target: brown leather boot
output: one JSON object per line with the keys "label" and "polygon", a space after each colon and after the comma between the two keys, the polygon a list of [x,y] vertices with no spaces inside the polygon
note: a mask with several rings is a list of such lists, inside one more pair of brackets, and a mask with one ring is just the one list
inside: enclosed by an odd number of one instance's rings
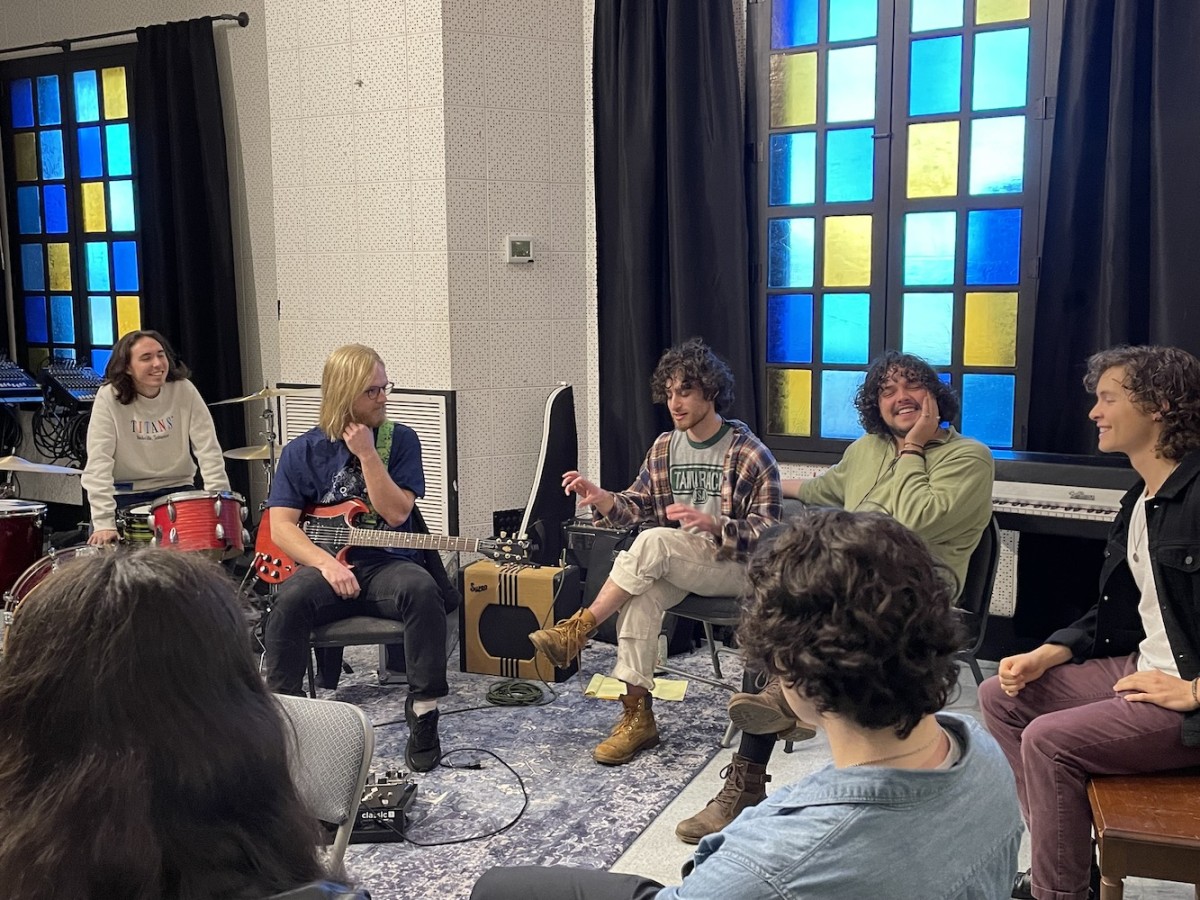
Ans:
{"label": "brown leather boot", "polygon": [[760,693],[735,693],[728,702],[729,717],[735,726],[748,734],[776,734],[780,740],[797,742],[812,739],[817,732],[814,727],[796,718],[783,694],[781,681],[777,677],[771,679]]}
{"label": "brown leather boot", "polygon": [[619,765],[629,762],[638,752],[658,745],[660,740],[651,706],[652,698],[647,694],[632,696],[626,694],[620,698],[624,708],[622,718],[609,736],[594,749],[593,757],[596,762],[607,765]]}
{"label": "brown leather boot", "polygon": [[675,831],[677,837],[685,843],[696,844],[705,836],[719,831],[732,822],[743,809],[759,804],[766,796],[765,784],[771,780],[764,764],[754,763],[735,753],[732,762],[721,773],[725,780],[722,790],[697,814],[679,823]]}
{"label": "brown leather boot", "polygon": [[536,650],[542,652],[556,667],[563,668],[578,656],[590,636],[597,629],[597,623],[590,609],[583,608],[567,619],[561,620],[551,628],[536,631],[530,634],[529,638]]}

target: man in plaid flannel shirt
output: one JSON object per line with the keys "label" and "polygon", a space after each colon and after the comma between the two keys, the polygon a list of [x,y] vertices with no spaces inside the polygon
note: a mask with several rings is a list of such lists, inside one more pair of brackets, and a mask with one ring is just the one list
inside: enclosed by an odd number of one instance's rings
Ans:
{"label": "man in plaid flannel shirt", "polygon": [[613,675],[625,683],[622,719],[592,753],[597,762],[616,766],[630,761],[638,752],[660,743],[650,697],[663,614],[690,592],[712,597],[742,593],[745,564],[762,532],[781,517],[781,492],[778,468],[774,457],[742,421],[722,418],[733,399],[733,378],[728,366],[697,338],[664,352],[651,379],[653,400],[667,405],[676,428],[657,437],[634,483],[622,493],[603,490],[576,471],[565,472],[562,486],[592,508],[598,525],[622,527],[653,522],[637,536],[630,548],[617,554],[610,574],[591,606],[553,627],[530,634],[533,645],[561,668],[576,656],[600,622],[617,612],[618,652]]}

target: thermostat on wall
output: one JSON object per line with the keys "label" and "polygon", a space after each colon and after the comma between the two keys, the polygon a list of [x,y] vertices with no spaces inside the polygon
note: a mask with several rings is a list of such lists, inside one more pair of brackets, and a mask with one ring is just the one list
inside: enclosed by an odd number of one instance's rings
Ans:
{"label": "thermostat on wall", "polygon": [[506,240],[506,263],[530,263],[534,261],[533,248],[533,240],[531,236],[515,235],[507,235]]}

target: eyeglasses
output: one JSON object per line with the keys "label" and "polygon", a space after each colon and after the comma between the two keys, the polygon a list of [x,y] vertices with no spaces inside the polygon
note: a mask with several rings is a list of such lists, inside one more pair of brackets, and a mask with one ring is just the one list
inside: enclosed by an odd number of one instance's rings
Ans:
{"label": "eyeglasses", "polygon": [[380,386],[370,386],[366,388],[364,392],[370,400],[377,400],[381,394],[387,395],[394,389],[394,383],[390,381]]}

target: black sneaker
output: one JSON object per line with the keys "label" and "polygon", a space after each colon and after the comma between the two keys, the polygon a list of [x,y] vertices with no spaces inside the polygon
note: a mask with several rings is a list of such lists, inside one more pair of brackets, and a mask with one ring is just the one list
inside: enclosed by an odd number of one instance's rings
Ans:
{"label": "black sneaker", "polygon": [[[1015,900],[1033,900],[1033,895],[1031,889],[1031,869],[1016,873],[1011,896]],[[1100,874],[1098,866],[1093,862],[1091,868],[1089,890],[1089,900],[1097,900],[1100,896]]]}
{"label": "black sneaker", "polygon": [[405,719],[410,731],[405,753],[406,764],[413,772],[426,772],[432,770],[437,764],[442,754],[437,729],[439,711],[435,709],[418,717],[413,710],[414,697],[410,694],[405,702]]}

